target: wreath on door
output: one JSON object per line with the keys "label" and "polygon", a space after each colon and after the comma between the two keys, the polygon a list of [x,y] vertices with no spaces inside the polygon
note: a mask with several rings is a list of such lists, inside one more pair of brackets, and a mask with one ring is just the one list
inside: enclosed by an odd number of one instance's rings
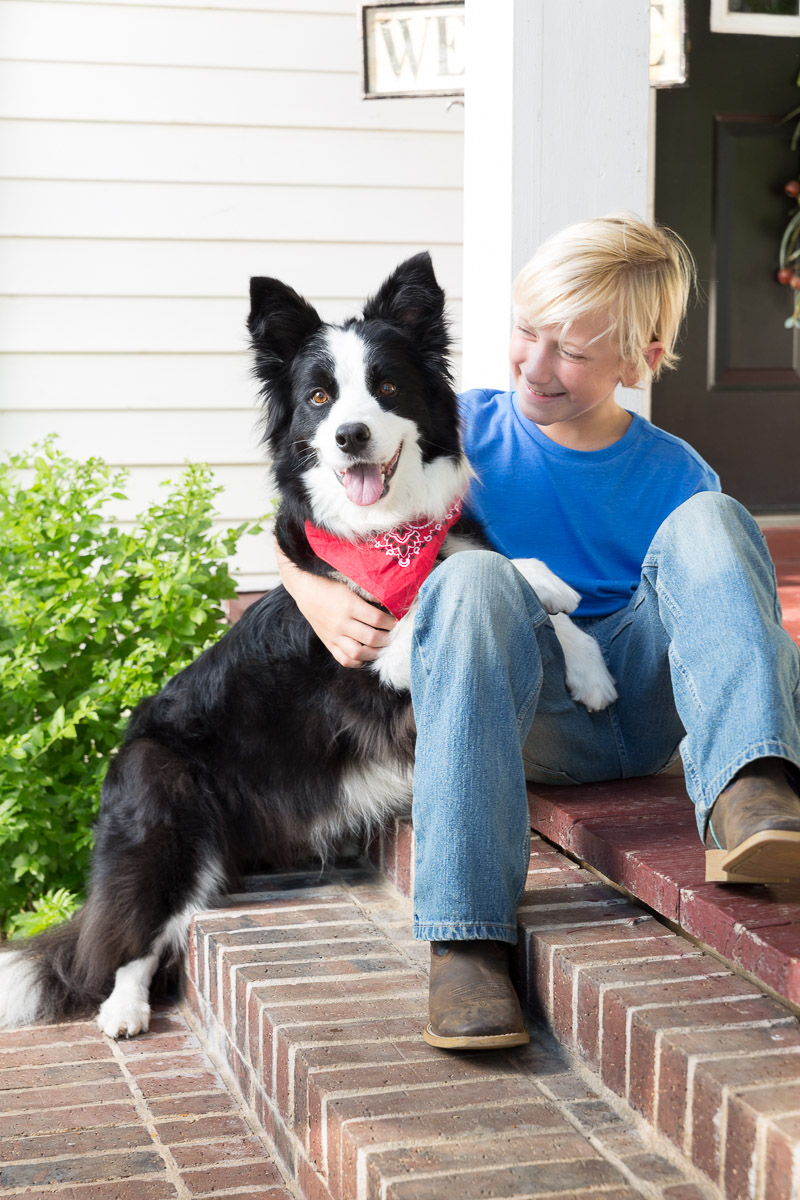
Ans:
{"label": "wreath on door", "polygon": [[[784,322],[786,329],[800,328],[800,179],[790,179],[784,186],[784,193],[795,202],[795,208],[787,223],[780,245],[777,278],[780,283],[794,289],[795,295],[792,315]],[[800,105],[784,116],[783,121],[797,120],[791,142],[791,150],[797,150],[800,140]],[[800,74],[796,82],[800,88]]]}

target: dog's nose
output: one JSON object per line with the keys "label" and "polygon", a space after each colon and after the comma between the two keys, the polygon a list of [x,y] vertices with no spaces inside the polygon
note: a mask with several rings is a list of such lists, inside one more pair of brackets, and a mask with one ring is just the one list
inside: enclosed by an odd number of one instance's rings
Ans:
{"label": "dog's nose", "polygon": [[371,437],[371,431],[366,424],[359,422],[351,422],[339,426],[335,434],[336,445],[344,452],[353,455],[363,451]]}

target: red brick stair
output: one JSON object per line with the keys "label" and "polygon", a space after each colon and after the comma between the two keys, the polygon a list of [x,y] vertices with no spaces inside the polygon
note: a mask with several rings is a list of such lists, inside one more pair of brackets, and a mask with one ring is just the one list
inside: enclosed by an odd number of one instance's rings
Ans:
{"label": "red brick stair", "polygon": [[174,1008],[156,1013],[148,1034],[129,1041],[111,1042],[91,1022],[77,1022],[0,1033],[0,1196],[3,1200],[54,1197],[60,1200],[190,1200],[235,1197],[251,1200],[297,1200],[271,1153],[264,1144],[253,1116],[242,1109],[181,1012]]}
{"label": "red brick stair", "polygon": [[[675,1200],[720,1196],[777,1200],[796,1195],[800,1098],[800,1035],[789,1009],[540,839],[536,839],[520,915],[520,942],[514,965],[518,985],[539,1025],[530,1049],[506,1054],[452,1055],[426,1047],[420,1036],[426,1001],[426,947],[410,940],[410,907],[395,889],[365,869],[253,880],[253,891],[197,918],[189,961],[188,1008],[159,1016],[149,1036],[113,1046],[86,1023],[0,1035],[0,1198],[59,1195],[78,1200],[244,1195],[259,1200],[299,1195],[312,1200],[441,1200],[452,1195],[577,1200],[644,1196]],[[371,849],[407,890],[413,837],[406,822]]]}
{"label": "red brick stair", "polygon": [[[519,911],[520,943],[515,972],[532,1015],[554,1034],[575,1065],[593,1072],[605,1088],[628,1104],[717,1189],[713,1194],[736,1200],[788,1200],[800,1196],[800,1031],[794,1009],[749,977],[664,923],[644,908],[541,841],[535,842],[527,888]],[[406,860],[410,832],[401,822],[398,830],[370,850],[403,885],[411,873]],[[612,796],[604,795],[598,811],[605,811]],[[650,828],[640,822],[637,828],[640,838]],[[629,781],[633,793],[644,781]],[[648,877],[639,862],[640,882]]]}
{"label": "red brick stair", "polygon": [[800,645],[800,526],[768,525],[764,532],[776,570],[783,613],[784,625]]}
{"label": "red brick stair", "polygon": [[[720,1195],[693,1163],[625,1105],[589,1071],[576,1068],[544,1031],[535,1031],[530,1048],[509,1053],[450,1054],[427,1047],[420,1035],[426,1012],[426,948],[410,938],[410,906],[374,874],[363,870],[338,871],[326,879],[292,876],[253,881],[253,893],[233,898],[229,908],[197,917],[190,956],[188,1003],[215,1053],[230,1065],[246,1105],[256,1114],[284,1168],[309,1200],[442,1200],[446,1197],[547,1197],[551,1200],[629,1199],[638,1196],[693,1200]],[[543,997],[540,1013],[549,1021],[552,970],[589,949],[599,961],[666,962],[669,979],[703,976],[703,954],[542,842],[536,842],[522,911],[523,933],[516,965],[520,990]],[[411,846],[407,823],[400,823],[397,837],[384,838],[384,852],[400,868]],[[756,997],[756,988],[734,982],[732,986]],[[714,962],[712,975],[735,978]],[[570,1024],[560,999],[558,1013]],[[783,1032],[783,1014],[773,1019]]]}
{"label": "red brick stair", "polygon": [[704,851],[699,841],[693,808],[680,778],[656,777],[577,787],[530,787],[529,794],[532,826],[550,840],[599,871],[662,916],[793,1005],[800,1007],[800,886],[748,887],[704,883]]}
{"label": "red brick stair", "polygon": [[[514,961],[515,979],[534,1022],[531,1047],[506,1054],[458,1055],[432,1050],[419,1036],[426,1012],[426,949],[409,937],[414,835],[406,821],[369,847],[372,868],[268,877],[194,923],[186,1004],[157,1014],[150,1035],[113,1046],[87,1022],[0,1034],[0,1200],[29,1196],[84,1200],[188,1200],[208,1196],[279,1200],[442,1200],[446,1197],[569,1200],[713,1200],[793,1200],[800,1197],[800,983],[799,894],[791,889],[738,889],[706,884],[691,806],[679,779],[665,777],[575,789],[537,788],[529,793],[535,838]],[[786,626],[800,642],[800,537],[797,530],[766,531],[778,569]]]}

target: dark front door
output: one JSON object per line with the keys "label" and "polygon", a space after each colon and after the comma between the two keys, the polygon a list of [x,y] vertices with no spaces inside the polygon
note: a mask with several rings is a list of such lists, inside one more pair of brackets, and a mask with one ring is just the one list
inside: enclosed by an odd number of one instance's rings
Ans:
{"label": "dark front door", "polygon": [[800,68],[800,39],[710,33],[708,0],[687,0],[689,86],[660,91],[657,97],[655,218],[683,236],[698,262],[701,298],[690,310],[678,368],[653,387],[653,421],[690,442],[721,475],[723,489],[756,512],[800,510],[800,330],[787,330],[783,324],[792,311],[793,292],[776,281],[780,238],[796,203],[784,196],[784,183],[800,175],[800,153],[790,151],[792,124],[780,124],[780,118],[800,103],[800,89],[795,84]]}

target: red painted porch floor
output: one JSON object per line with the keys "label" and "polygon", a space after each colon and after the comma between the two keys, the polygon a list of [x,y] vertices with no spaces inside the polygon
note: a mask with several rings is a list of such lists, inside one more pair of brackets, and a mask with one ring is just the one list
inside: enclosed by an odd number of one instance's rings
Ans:
{"label": "red painted porch floor", "polygon": [[[680,776],[659,776],[575,787],[532,786],[528,791],[533,829],[600,872],[654,910],[795,1005],[800,1006],[800,886],[736,886],[704,883],[704,852],[698,837],[693,809]],[[785,626],[800,645],[800,527],[765,529],[777,572]]]}

